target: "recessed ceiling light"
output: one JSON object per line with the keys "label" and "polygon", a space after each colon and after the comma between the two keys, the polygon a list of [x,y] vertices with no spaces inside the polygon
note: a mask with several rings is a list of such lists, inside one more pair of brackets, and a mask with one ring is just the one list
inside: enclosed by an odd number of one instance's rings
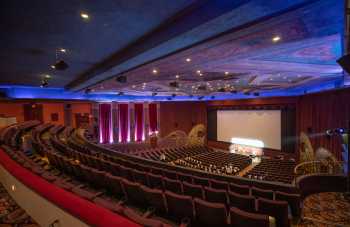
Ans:
{"label": "recessed ceiling light", "polygon": [[80,14],[81,18],[82,18],[86,20],[89,19],[89,15],[86,13],[83,12]]}
{"label": "recessed ceiling light", "polygon": [[177,79],[181,76],[178,75],[176,75],[175,78]]}
{"label": "recessed ceiling light", "polygon": [[57,68],[54,66],[56,65],[54,65],[49,66],[53,69]]}
{"label": "recessed ceiling light", "polygon": [[276,36],[272,38],[272,40],[273,42],[277,42],[281,40],[281,37],[280,36]]}
{"label": "recessed ceiling light", "polygon": [[230,73],[226,71],[225,74],[226,75],[228,75]]}
{"label": "recessed ceiling light", "polygon": [[146,83],[143,83],[143,86],[146,86]]}
{"label": "recessed ceiling light", "polygon": [[274,78],[270,78],[270,81],[274,80],[272,79]]}
{"label": "recessed ceiling light", "polygon": [[136,88],[136,85],[132,85],[132,88]]}
{"label": "recessed ceiling light", "polygon": [[155,69],[152,70],[153,74],[157,74],[159,72]]}
{"label": "recessed ceiling light", "polygon": [[191,58],[186,58],[186,62],[191,62]]}
{"label": "recessed ceiling light", "polygon": [[63,48],[60,48],[59,51],[63,53],[66,53],[67,50]]}
{"label": "recessed ceiling light", "polygon": [[199,74],[202,72],[199,70],[195,71]]}
{"label": "recessed ceiling light", "polygon": [[43,76],[47,79],[51,78],[51,76],[47,74]]}

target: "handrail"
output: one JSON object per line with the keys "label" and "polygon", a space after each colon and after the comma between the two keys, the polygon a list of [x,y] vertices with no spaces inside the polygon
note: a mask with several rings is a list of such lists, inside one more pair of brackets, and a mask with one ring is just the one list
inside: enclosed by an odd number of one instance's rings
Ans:
{"label": "handrail", "polygon": [[309,174],[325,173],[332,174],[341,174],[342,172],[342,161],[335,162],[331,163],[325,163],[319,160],[313,160],[315,161],[310,161],[299,163],[294,169],[294,173],[298,176]]}

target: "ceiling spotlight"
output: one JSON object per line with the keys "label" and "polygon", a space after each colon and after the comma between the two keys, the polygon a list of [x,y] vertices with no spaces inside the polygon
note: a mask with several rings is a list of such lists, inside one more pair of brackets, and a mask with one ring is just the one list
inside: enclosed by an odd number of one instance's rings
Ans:
{"label": "ceiling spotlight", "polygon": [[280,36],[276,36],[272,38],[272,40],[273,42],[277,42],[281,40],[281,37]]}
{"label": "ceiling spotlight", "polygon": [[132,85],[132,88],[135,89],[136,87],[136,85]]}
{"label": "ceiling spotlight", "polygon": [[53,69],[55,69],[57,67],[54,65],[49,66]]}
{"label": "ceiling spotlight", "polygon": [[155,69],[152,70],[153,74],[157,74],[159,72]]}
{"label": "ceiling spotlight", "polygon": [[86,13],[83,12],[80,14],[81,18],[82,18],[86,20],[89,19],[89,15]]}
{"label": "ceiling spotlight", "polygon": [[191,62],[191,58],[186,58],[186,62]]}
{"label": "ceiling spotlight", "polygon": [[177,79],[181,76],[178,75],[176,75],[175,78]]}
{"label": "ceiling spotlight", "polygon": [[226,75],[228,75],[230,73],[226,71],[225,74]]}
{"label": "ceiling spotlight", "polygon": [[199,74],[201,74],[201,71],[199,70],[195,71]]}
{"label": "ceiling spotlight", "polygon": [[48,74],[45,74],[44,77],[46,79],[50,79],[52,77]]}
{"label": "ceiling spotlight", "polygon": [[59,51],[63,53],[66,53],[66,49],[62,48],[60,48]]}
{"label": "ceiling spotlight", "polygon": [[146,86],[146,83],[144,81],[143,86]]}

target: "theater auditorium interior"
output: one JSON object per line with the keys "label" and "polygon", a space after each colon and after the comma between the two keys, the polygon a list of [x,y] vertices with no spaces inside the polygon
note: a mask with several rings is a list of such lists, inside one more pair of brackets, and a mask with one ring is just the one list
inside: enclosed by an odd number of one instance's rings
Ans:
{"label": "theater auditorium interior", "polygon": [[154,227],[333,227],[350,226],[350,183],[349,160],[350,106],[350,45],[349,36],[350,2],[345,0],[100,0],[26,1],[1,1],[0,70],[0,227],[135,227],[139,226]]}

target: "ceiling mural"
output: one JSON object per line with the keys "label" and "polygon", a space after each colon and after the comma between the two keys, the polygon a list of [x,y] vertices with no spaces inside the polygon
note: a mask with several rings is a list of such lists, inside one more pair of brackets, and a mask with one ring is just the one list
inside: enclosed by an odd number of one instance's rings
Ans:
{"label": "ceiling mural", "polygon": [[[238,30],[233,31],[166,57],[141,66],[90,87],[88,91],[98,93],[114,93],[122,95],[185,96],[214,96],[220,94],[253,93],[258,94],[265,91],[287,89],[303,86],[319,84],[327,81],[336,80],[343,77],[342,68],[335,62],[342,54],[342,31],[344,22],[341,16],[333,17],[337,12],[342,13],[343,3],[339,1],[322,0],[287,13]],[[126,77],[126,83],[117,82],[116,77]]]}
{"label": "ceiling mural", "polygon": [[[109,100],[116,99],[141,99],[158,100],[211,99],[241,98],[258,96],[297,95],[312,91],[336,88],[343,85],[344,75],[341,67],[335,61],[343,55],[344,19],[344,0],[295,0],[291,1],[279,0],[267,1],[263,0],[213,1],[184,0],[170,1],[151,0],[147,1],[123,0],[119,1],[103,0],[97,4],[92,2],[66,1],[59,4],[53,1],[30,2],[15,0],[2,3],[1,16],[3,23],[2,43],[0,41],[0,89],[4,89],[14,97],[38,97],[42,94],[49,93],[54,97],[63,90],[65,97]],[[59,60],[65,61],[69,67],[65,70],[58,70],[55,63]]]}

